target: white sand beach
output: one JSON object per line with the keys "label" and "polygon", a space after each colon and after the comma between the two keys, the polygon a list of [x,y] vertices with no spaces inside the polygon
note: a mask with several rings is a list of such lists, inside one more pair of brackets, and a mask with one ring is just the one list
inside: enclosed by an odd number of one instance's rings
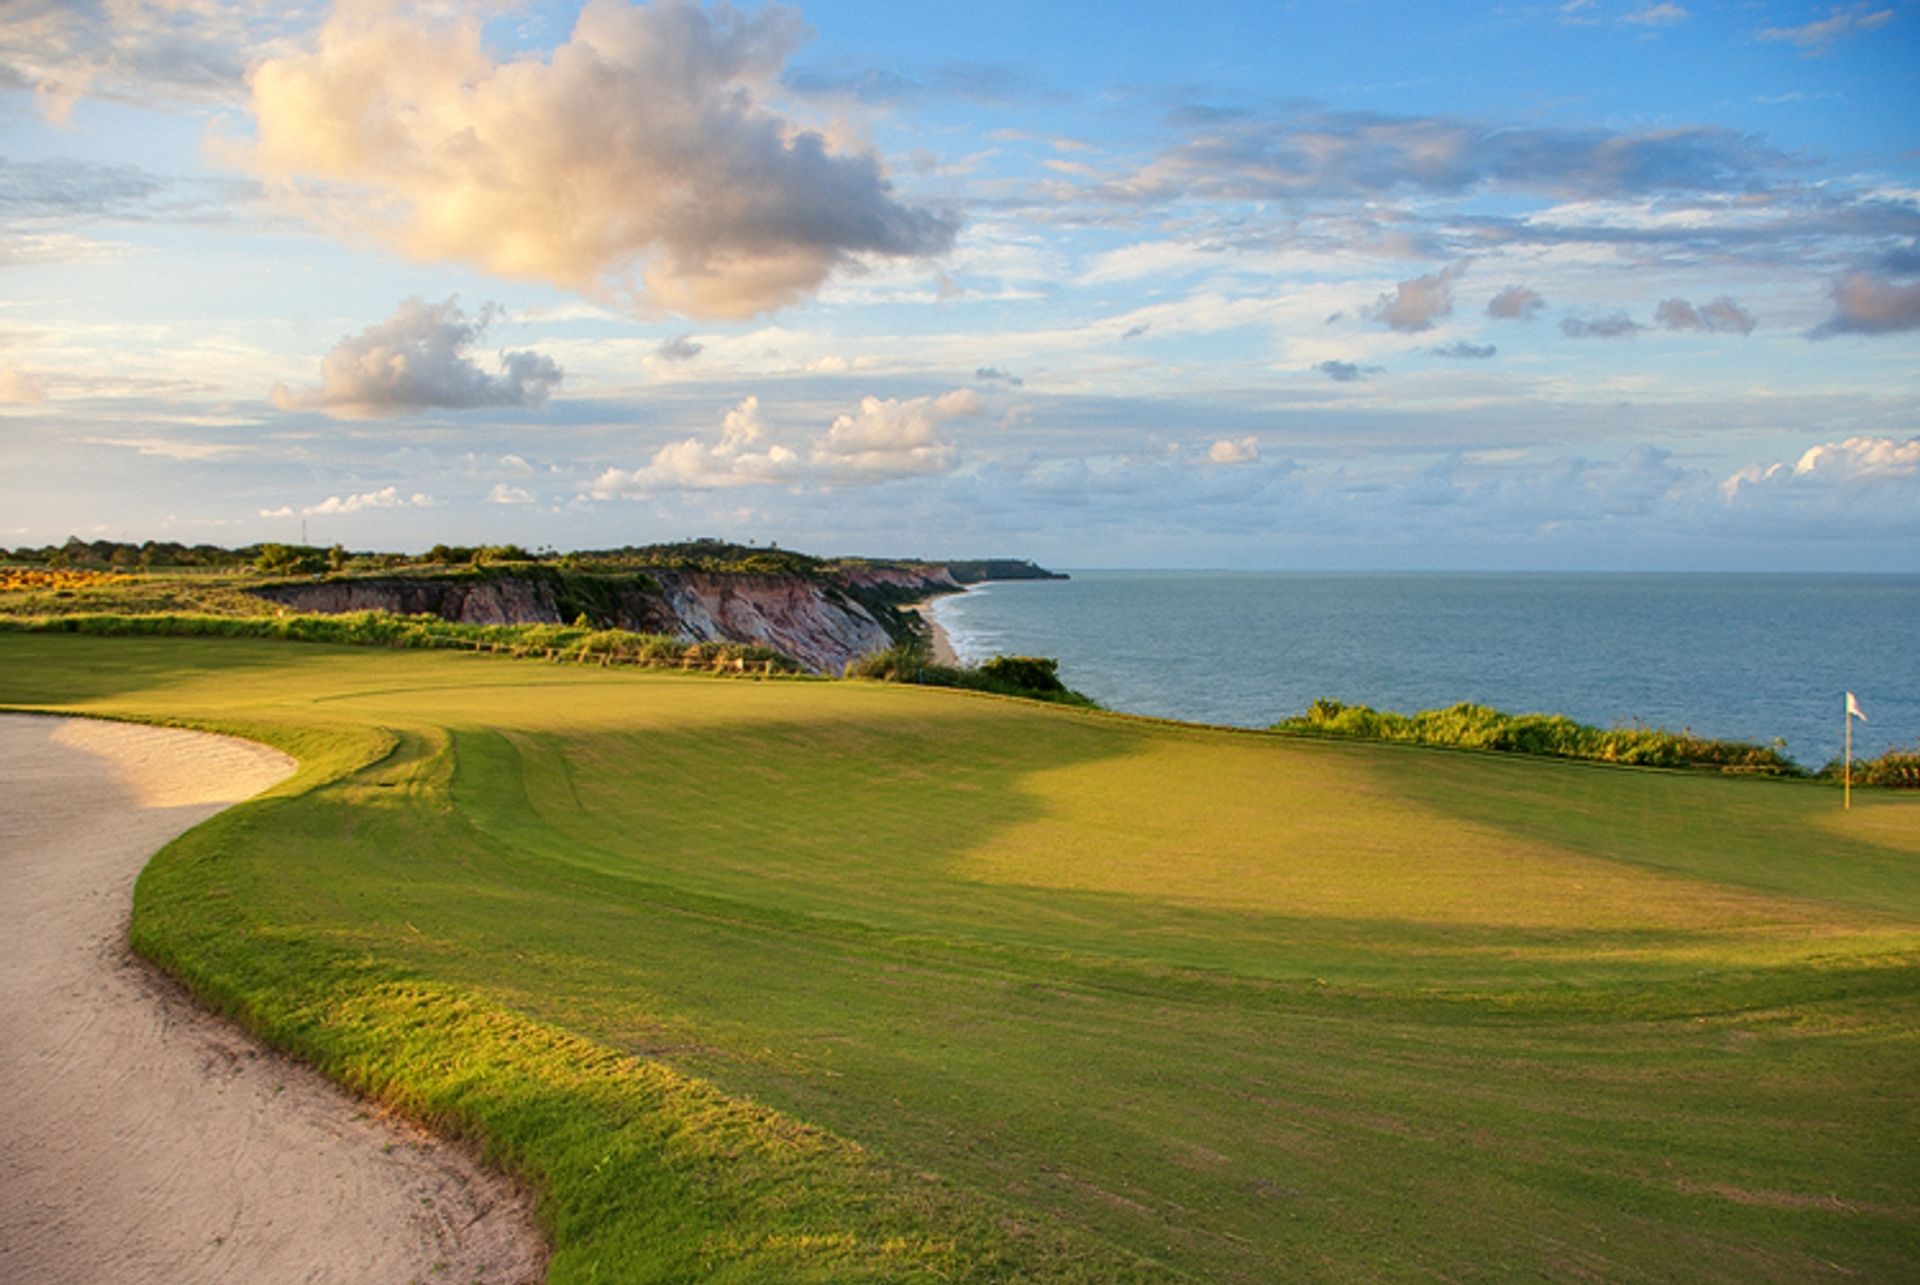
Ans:
{"label": "white sand beach", "polygon": [[0,1279],[40,1284],[125,1281],[280,1282],[532,1281],[544,1274],[544,1252],[523,1193],[461,1152],[371,1108],[197,1007],[180,987],[132,954],[125,942],[134,880],[147,859],[170,838],[292,773],[293,761],[261,745],[198,733],[79,719],[0,714],[0,1091]]}
{"label": "white sand beach", "polygon": [[958,667],[964,664],[953,644],[950,636],[941,624],[932,609],[933,600],[908,605],[904,609],[919,615],[927,624],[930,632],[932,658],[935,664]]}

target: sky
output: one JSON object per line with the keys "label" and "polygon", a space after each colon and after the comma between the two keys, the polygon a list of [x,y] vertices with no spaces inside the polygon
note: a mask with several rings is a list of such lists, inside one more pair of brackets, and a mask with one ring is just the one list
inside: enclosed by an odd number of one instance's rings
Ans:
{"label": "sky", "polygon": [[266,539],[416,551],[439,541],[582,549],[711,535],[834,555],[1026,558],[1064,567],[1920,571],[1920,0],[1471,3],[808,3],[801,6],[214,0],[0,0],[0,546],[101,538],[243,544]]}

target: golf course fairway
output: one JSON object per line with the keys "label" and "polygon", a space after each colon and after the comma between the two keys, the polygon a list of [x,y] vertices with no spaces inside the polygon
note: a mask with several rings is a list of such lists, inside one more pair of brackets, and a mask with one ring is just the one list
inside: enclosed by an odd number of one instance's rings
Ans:
{"label": "golf course fairway", "polygon": [[578,667],[487,656],[242,641],[0,634],[0,705],[168,722],[254,737],[300,759],[295,777],[178,839],[149,865],[135,894],[134,943],[214,1006],[345,1082],[481,1147],[536,1191],[557,1281],[1518,1279],[1893,1280],[1920,1276],[1920,799],[1810,785],[1190,728],[961,693],[863,683],[722,678]]}

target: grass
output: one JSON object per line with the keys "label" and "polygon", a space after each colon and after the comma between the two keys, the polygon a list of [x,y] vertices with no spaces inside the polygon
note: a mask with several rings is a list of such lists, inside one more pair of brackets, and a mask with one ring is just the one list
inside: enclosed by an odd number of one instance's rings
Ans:
{"label": "grass", "polygon": [[540,1190],[558,1280],[994,1280],[1508,1278],[1911,1279],[1920,1268],[1920,1133],[1912,1071],[1920,1062],[1920,800],[1879,793],[1840,813],[1832,791],[1803,784],[1185,728],[915,686],[773,682],[509,663],[488,655],[283,646],[255,640],[0,635],[0,703],[223,727],[287,747],[303,760],[297,777],[175,842],[140,880],[135,940],[211,1001],[351,1083],[483,1145]]}

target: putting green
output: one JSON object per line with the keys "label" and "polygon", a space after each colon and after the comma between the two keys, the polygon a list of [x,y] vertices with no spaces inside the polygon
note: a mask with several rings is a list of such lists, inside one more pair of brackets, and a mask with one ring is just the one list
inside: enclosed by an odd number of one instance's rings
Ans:
{"label": "putting green", "polygon": [[1843,815],[1835,790],[1811,786],[1172,727],[950,692],[862,684],[724,679],[579,669],[491,657],[241,642],[0,635],[0,703],[189,722],[259,736],[302,757],[301,775],[171,847],[142,880],[135,938],[207,997],[342,1077],[486,1145],[542,1189],[558,1279],[1218,1279],[1576,1276],[1799,1280],[1838,1269],[1885,1280],[1919,1272],[1920,800],[1867,792]]}

